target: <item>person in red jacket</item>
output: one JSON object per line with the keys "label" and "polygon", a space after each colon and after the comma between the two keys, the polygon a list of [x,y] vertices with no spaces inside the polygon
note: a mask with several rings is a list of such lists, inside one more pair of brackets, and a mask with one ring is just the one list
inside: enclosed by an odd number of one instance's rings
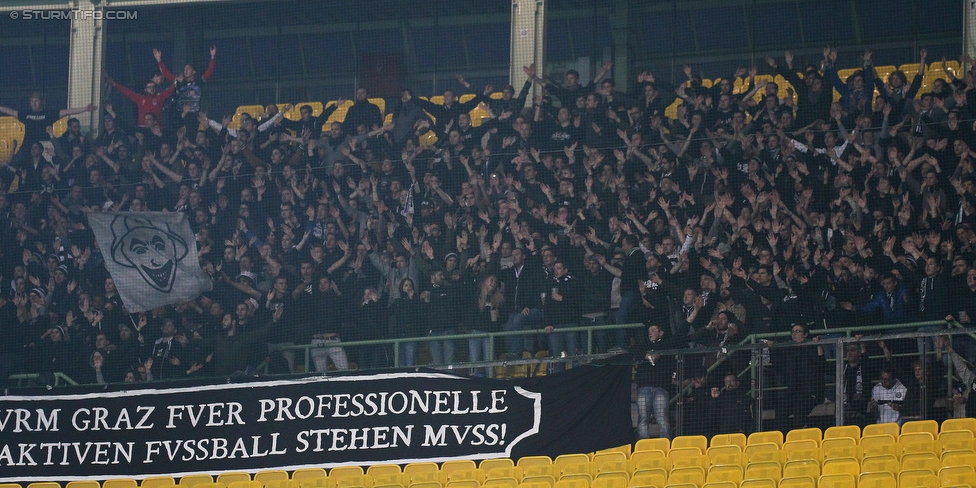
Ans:
{"label": "person in red jacket", "polygon": [[157,120],[162,120],[162,113],[166,100],[172,95],[176,87],[176,83],[172,84],[161,92],[157,92],[158,88],[157,84],[151,80],[146,82],[143,94],[140,94],[120,84],[113,79],[106,72],[105,78],[113,87],[136,104],[138,109],[138,127],[145,127],[145,117],[147,113],[151,113],[155,115]]}

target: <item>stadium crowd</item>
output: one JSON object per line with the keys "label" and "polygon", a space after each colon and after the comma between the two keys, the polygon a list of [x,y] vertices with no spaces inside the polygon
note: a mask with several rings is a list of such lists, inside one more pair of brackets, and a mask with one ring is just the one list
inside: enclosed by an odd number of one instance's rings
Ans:
{"label": "stadium crowd", "polygon": [[[861,69],[843,81],[836,72],[837,51],[827,48],[821,61],[801,67],[790,52],[706,87],[690,65],[683,68],[688,79],[675,87],[646,71],[629,81],[608,79],[609,62],[589,81],[570,70],[558,84],[527,65],[524,87],[503,86],[501,99],[457,76],[459,87],[475,96],[463,104],[454,90],[443,92],[443,104],[426,101],[404,88],[389,121],[361,87],[342,121],[322,126],[344,99],[315,115],[309,105],[292,121],[272,103],[260,120],[243,114],[236,129],[230,115],[206,113],[207,80],[219,75],[214,48],[204,74],[188,64],[174,76],[154,50],[159,69],[137,90],[106,79],[137,108],[106,106],[97,137],[82,134],[75,118],[58,138],[50,127],[57,118],[97,108],[50,110],[37,92],[23,109],[0,108],[26,125],[23,145],[1,171],[0,270],[5,288],[0,299],[0,383],[15,372],[63,373],[80,382],[146,381],[250,372],[267,360],[271,372],[295,372],[295,350],[279,350],[282,344],[318,344],[311,352],[314,370],[391,367],[392,350],[383,346],[341,347],[340,341],[538,329],[538,334],[508,337],[493,346],[505,358],[548,349],[550,356],[573,356],[585,347],[582,336],[560,330],[581,325],[644,322],[650,328],[596,334],[596,351],[630,353],[637,363],[639,435],[649,436],[649,415],[655,413],[662,437],[671,435],[667,412],[676,362],[661,350],[701,346],[723,348],[752,333],[791,332],[793,343],[812,343],[808,330],[953,318],[968,327],[976,317],[976,177],[973,126],[976,110],[976,71],[938,81],[918,99],[927,53],[921,50],[919,72],[877,77],[868,51]],[[191,302],[128,315],[84,217],[91,210],[186,212],[193,226],[201,265],[213,278],[214,290]],[[919,414],[919,392],[949,360],[922,365],[891,357],[917,349],[912,340],[893,344],[860,342],[845,350],[845,402],[857,423]],[[776,348],[762,358],[776,384],[788,388],[776,415],[802,426],[809,411],[824,399],[825,347]],[[704,378],[716,355],[704,353],[691,362],[691,392],[685,408],[716,421],[687,429],[748,430],[751,406],[734,375]],[[400,354],[402,366],[490,360],[488,339],[403,342]],[[963,371],[976,357],[976,341],[960,336],[934,342]],[[779,99],[776,83],[755,81],[760,71],[783,75],[792,96]],[[740,371],[750,356],[719,357],[728,363],[717,371]],[[492,116],[474,127],[469,112],[484,102]],[[544,94],[525,104],[532,83],[544,87]],[[672,118],[664,113],[677,98],[684,100]],[[895,387],[905,403],[880,396]],[[420,142],[432,130],[438,141],[428,148]],[[928,398],[950,396],[932,385]],[[882,391],[872,399],[872,384],[880,378]],[[627,94],[617,88],[634,80],[635,88]],[[876,363],[862,353],[889,358]]]}

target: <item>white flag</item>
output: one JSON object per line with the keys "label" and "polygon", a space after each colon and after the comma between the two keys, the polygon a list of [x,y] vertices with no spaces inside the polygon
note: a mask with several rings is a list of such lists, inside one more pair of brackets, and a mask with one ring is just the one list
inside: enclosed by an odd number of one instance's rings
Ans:
{"label": "white flag", "polygon": [[86,214],[111,276],[127,311],[132,313],[150,310],[160,306],[191,300],[203,292],[212,290],[212,281],[209,275],[200,268],[195,243],[195,238],[185,214],[181,212],[95,212]]}

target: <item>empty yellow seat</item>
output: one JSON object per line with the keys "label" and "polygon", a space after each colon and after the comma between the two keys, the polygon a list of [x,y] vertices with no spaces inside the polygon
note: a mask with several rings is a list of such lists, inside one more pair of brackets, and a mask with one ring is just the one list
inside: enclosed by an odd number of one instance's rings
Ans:
{"label": "empty yellow seat", "polygon": [[744,451],[748,441],[746,436],[741,433],[733,433],[731,434],[720,434],[716,435],[711,438],[709,446],[713,448],[716,447],[720,447],[734,445],[739,447],[740,451]]}
{"label": "empty yellow seat", "polygon": [[878,472],[888,472],[897,476],[901,469],[900,461],[892,455],[881,455],[877,456],[865,456],[861,462],[861,473]]}
{"label": "empty yellow seat", "polygon": [[486,480],[505,478],[509,478],[517,480],[519,483],[524,477],[524,469],[516,466],[508,467],[498,466],[486,472]]}
{"label": "empty yellow seat", "polygon": [[788,432],[785,439],[786,442],[805,440],[810,440],[814,442],[819,446],[823,438],[823,433],[821,429],[817,428],[805,428],[803,429],[795,429]]}
{"label": "empty yellow seat", "polygon": [[896,486],[897,480],[897,475],[889,472],[867,472],[860,475],[858,479],[858,488],[890,488]]}
{"label": "empty yellow seat", "polygon": [[744,475],[744,479],[770,479],[778,482],[782,477],[782,467],[779,463],[771,462],[750,462],[746,467]]}
{"label": "empty yellow seat", "polygon": [[838,447],[853,447],[858,445],[858,443],[855,439],[847,437],[836,437],[838,438],[824,439],[821,444],[821,448],[825,451]]}
{"label": "empty yellow seat", "polygon": [[895,423],[884,423],[880,424],[869,424],[864,427],[862,433],[862,438],[877,435],[884,435],[886,434],[892,436],[894,440],[898,440],[900,433],[900,427]]}
{"label": "empty yellow seat", "polygon": [[968,418],[953,418],[943,421],[940,432],[963,431],[968,431],[976,435],[976,419],[966,417]]}
{"label": "empty yellow seat", "polygon": [[708,440],[705,436],[697,435],[695,436],[679,436],[674,438],[671,442],[671,448],[674,449],[679,448],[694,447],[699,449],[702,454],[708,449]]}
{"label": "empty yellow seat", "polygon": [[775,444],[781,448],[783,445],[783,434],[779,431],[770,431],[766,432],[758,432],[750,434],[747,439],[747,445],[771,443]]}
{"label": "empty yellow seat", "polygon": [[779,484],[779,488],[816,488],[816,478],[806,477],[783,477]]}
{"label": "empty yellow seat", "polygon": [[[183,487],[192,487],[199,484],[212,484],[215,480],[208,474],[196,474],[184,476],[180,478],[179,485]],[[286,474],[286,480],[287,478],[287,472]]]}
{"label": "empty yellow seat", "polygon": [[856,479],[860,474],[860,462],[850,459],[826,459],[822,468],[822,474],[850,474]]}
{"label": "empty yellow seat", "polygon": [[485,471],[487,475],[493,468],[502,467],[514,467],[515,465],[514,461],[509,458],[498,458],[494,459],[486,459],[481,461],[478,465],[479,468]]}
{"label": "empty yellow seat", "polygon": [[101,488],[101,485],[98,481],[88,480],[69,481],[65,486],[65,488]]}
{"label": "empty yellow seat", "polygon": [[619,461],[624,461],[629,460],[629,456],[619,451],[612,451],[608,452],[593,453],[591,460],[597,467],[601,466],[604,462]]}
{"label": "empty yellow seat", "polygon": [[816,479],[822,474],[820,463],[813,460],[788,461],[783,468],[783,477],[800,477],[807,476]]}
{"label": "empty yellow seat", "polygon": [[233,482],[238,481],[251,481],[251,475],[246,472],[226,472],[218,474],[216,481],[217,483],[221,483],[225,485],[228,485]]}
{"label": "empty yellow seat", "polygon": [[[903,456],[908,454],[917,453],[930,453],[940,457],[943,451],[942,445],[938,441],[932,440],[924,440],[920,441],[903,444]],[[920,435],[918,434],[908,434],[911,435]]]}
{"label": "empty yellow seat", "polygon": [[673,469],[670,474],[668,480],[668,484],[693,484],[697,486],[703,485],[705,481],[705,474],[704,469],[697,467],[683,467]]}
{"label": "empty yellow seat", "polygon": [[739,452],[731,453],[717,454],[714,456],[708,456],[712,466],[723,464],[730,465],[738,465],[744,469],[749,461],[748,457],[745,453]]}
{"label": "empty yellow seat", "polygon": [[929,453],[916,453],[912,454],[907,454],[902,457],[900,465],[902,470],[928,470],[934,473],[938,473],[942,466],[941,460],[935,454]]}
{"label": "empty yellow seat", "polygon": [[158,488],[166,486],[171,486],[176,484],[173,477],[165,476],[160,476],[156,477],[150,477],[146,478],[141,481],[140,487],[145,488]]}
{"label": "empty yellow seat", "polygon": [[497,478],[493,479],[488,479],[482,484],[482,488],[517,488],[519,483],[518,481],[513,478]]}
{"label": "empty yellow seat", "polygon": [[[785,464],[787,461],[786,453],[781,450],[763,450],[759,451],[747,452],[749,463],[762,462],[774,462],[781,465]],[[747,449],[753,446],[748,446]]]}
{"label": "empty yellow seat", "polygon": [[939,478],[942,486],[956,486],[962,484],[971,484],[976,482],[976,473],[973,466],[958,466],[942,468],[939,472]]}
{"label": "empty yellow seat", "polygon": [[856,488],[857,486],[855,477],[849,474],[829,474],[827,475],[822,475],[819,480],[818,485],[819,488]]}
{"label": "empty yellow seat", "polygon": [[589,478],[580,476],[572,476],[574,477],[563,478],[557,481],[553,488],[590,488],[591,481]]}
{"label": "empty yellow seat", "polygon": [[863,447],[854,445],[856,446],[836,446],[828,450],[824,450],[824,458],[825,462],[834,459],[838,459],[847,458],[852,459],[858,462],[863,458]]}
{"label": "empty yellow seat", "polygon": [[940,481],[937,475],[928,470],[903,470],[898,477],[900,487],[935,487],[940,485]]}
{"label": "empty yellow seat", "polygon": [[667,474],[660,472],[656,472],[652,473],[648,472],[649,473],[635,474],[631,479],[629,485],[631,487],[651,487],[649,486],[657,487],[664,486],[667,482]]}
{"label": "empty yellow seat", "polygon": [[596,473],[598,474],[612,472],[621,472],[625,473],[629,476],[633,474],[635,470],[635,466],[632,460],[628,459],[617,459],[615,460],[607,460],[599,463],[593,462],[583,466],[584,468],[591,469],[595,466]]}
{"label": "empty yellow seat", "polygon": [[662,469],[669,473],[673,467],[673,462],[671,458],[662,456],[660,457],[652,457],[633,459],[635,466],[635,474],[640,471],[645,470]]}
{"label": "empty yellow seat", "polygon": [[775,480],[767,479],[752,479],[743,481],[740,485],[740,488],[777,488],[777,483]]}
{"label": "empty yellow seat", "polygon": [[706,482],[734,482],[737,486],[743,479],[743,471],[742,467],[735,465],[716,465],[709,468],[706,478]]}
{"label": "empty yellow seat", "polygon": [[934,439],[939,435],[939,424],[934,420],[918,420],[916,421],[909,421],[902,425],[901,432],[902,435],[918,432],[926,432],[931,433]]}
{"label": "empty yellow seat", "polygon": [[737,445],[725,445],[721,446],[717,446],[708,448],[706,454],[712,462],[714,464],[715,457],[728,454],[741,453],[741,448]]}
{"label": "empty yellow seat", "polygon": [[739,484],[729,481],[722,481],[708,482],[706,481],[702,488],[739,488]]}
{"label": "empty yellow seat", "polygon": [[711,465],[709,458],[704,455],[695,455],[691,456],[684,456],[673,458],[673,468],[693,466],[694,467],[701,467],[702,469],[706,469]]}
{"label": "empty yellow seat", "polygon": [[670,440],[666,438],[649,438],[647,439],[641,439],[637,441],[634,448],[634,452],[647,451],[661,451],[667,454],[670,449]]}
{"label": "empty yellow seat", "polygon": [[787,461],[813,461],[818,464],[822,464],[824,460],[823,449],[797,449],[789,453],[786,458]]}
{"label": "empty yellow seat", "polygon": [[969,466],[976,466],[976,453],[969,451],[948,451],[943,454],[941,459],[942,467]]}

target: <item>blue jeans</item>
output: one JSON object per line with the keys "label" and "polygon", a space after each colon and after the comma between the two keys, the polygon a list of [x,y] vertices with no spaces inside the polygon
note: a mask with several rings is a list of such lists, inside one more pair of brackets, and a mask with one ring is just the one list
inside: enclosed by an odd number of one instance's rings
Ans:
{"label": "blue jeans", "polygon": [[[455,341],[451,340],[446,340],[442,341],[429,341],[429,347],[432,359],[432,364],[450,364],[454,362],[455,348]],[[454,329],[430,334],[431,337],[438,336],[455,335]]]}
{"label": "blue jeans", "polygon": [[[559,328],[565,328],[576,327],[578,324],[560,324],[553,326],[553,331],[548,335],[549,347],[549,355],[552,357],[561,357],[561,352],[565,351],[568,356],[575,356],[577,347],[577,336],[575,332],[559,332]],[[559,362],[552,364],[552,371],[562,371],[565,367],[564,363]]]}
{"label": "blue jeans", "polygon": [[[469,354],[469,361],[474,362],[487,361],[493,359],[489,356],[490,342],[490,338],[474,338],[469,340],[468,344]],[[489,376],[489,368],[472,368],[471,376]],[[468,332],[474,334],[484,332],[479,330],[472,330]]]}
{"label": "blue jeans", "polygon": [[403,367],[411,367],[415,365],[417,354],[417,342],[405,342],[400,344],[400,353],[399,364],[396,366]]}
{"label": "blue jeans", "polygon": [[[523,315],[519,312],[512,314],[504,327],[504,331],[516,331],[536,329],[540,328],[543,320],[543,310],[536,308],[532,308],[527,315]],[[525,351],[534,352],[534,337],[530,335],[522,336],[506,336],[506,346],[507,352],[517,354]]]}
{"label": "blue jeans", "polygon": [[670,400],[669,393],[665,389],[657,387],[647,386],[638,388],[637,396],[638,418],[638,436],[641,438],[650,438],[649,419],[649,415],[652,409],[657,424],[659,428],[659,437],[664,438],[670,438],[669,404]]}

